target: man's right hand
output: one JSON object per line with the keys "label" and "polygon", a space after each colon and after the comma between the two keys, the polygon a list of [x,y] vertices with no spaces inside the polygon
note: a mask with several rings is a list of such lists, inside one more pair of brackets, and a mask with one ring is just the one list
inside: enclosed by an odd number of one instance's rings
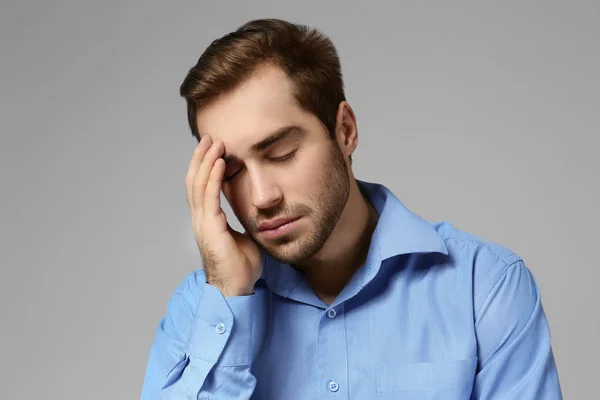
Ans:
{"label": "man's right hand", "polygon": [[220,200],[221,186],[225,169],[225,162],[221,157],[224,152],[224,146],[222,142],[213,142],[209,136],[204,136],[194,151],[185,180],[188,204],[191,210],[192,224],[196,241],[200,250],[208,283],[218,288],[225,297],[248,295],[252,294],[254,285],[262,273],[262,253],[260,249],[248,233],[241,233],[234,230],[229,226],[225,212],[221,208]]}

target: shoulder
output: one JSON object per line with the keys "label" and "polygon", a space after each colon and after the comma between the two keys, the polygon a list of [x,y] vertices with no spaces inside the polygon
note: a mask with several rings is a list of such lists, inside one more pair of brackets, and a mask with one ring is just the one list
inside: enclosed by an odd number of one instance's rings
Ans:
{"label": "shoulder", "polygon": [[452,264],[460,268],[468,269],[472,280],[474,310],[476,315],[493,289],[506,280],[507,274],[519,274],[534,283],[531,273],[526,266],[521,256],[507,246],[480,237],[456,228],[449,222],[443,221],[434,223],[432,225],[445,242]]}
{"label": "shoulder", "polygon": [[431,223],[434,228],[442,238],[447,247],[450,252],[466,252],[464,256],[484,256],[486,260],[494,263],[505,264],[510,264],[522,258],[512,250],[504,245],[483,238],[456,228],[450,223],[446,221],[439,222]]}

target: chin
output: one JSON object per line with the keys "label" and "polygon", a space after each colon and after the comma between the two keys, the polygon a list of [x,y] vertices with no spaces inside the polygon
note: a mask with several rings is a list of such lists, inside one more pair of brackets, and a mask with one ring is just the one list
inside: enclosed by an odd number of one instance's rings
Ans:
{"label": "chin", "polygon": [[318,253],[322,247],[313,242],[309,243],[303,242],[302,240],[296,239],[283,244],[273,246],[265,247],[265,251],[274,259],[281,263],[288,264],[295,264],[304,261]]}

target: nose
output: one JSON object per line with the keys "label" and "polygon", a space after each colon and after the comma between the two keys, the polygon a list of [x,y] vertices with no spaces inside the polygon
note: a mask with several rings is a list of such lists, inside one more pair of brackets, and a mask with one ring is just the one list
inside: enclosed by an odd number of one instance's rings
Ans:
{"label": "nose", "polygon": [[282,199],[282,193],[280,188],[268,174],[263,171],[256,170],[252,171],[248,171],[250,177],[251,195],[252,201],[254,206],[259,209],[268,209],[277,205]]}

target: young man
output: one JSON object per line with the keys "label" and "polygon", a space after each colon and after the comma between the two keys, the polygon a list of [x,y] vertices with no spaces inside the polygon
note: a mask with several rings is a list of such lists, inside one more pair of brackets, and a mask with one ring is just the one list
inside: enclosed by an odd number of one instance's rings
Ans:
{"label": "young man", "polygon": [[[203,268],[193,272],[178,286],[158,327],[150,353],[141,400],[168,399],[447,399],[561,399],[561,392],[550,341],[550,334],[536,282],[520,257],[508,249],[457,230],[449,222],[428,223],[407,209],[385,186],[355,179],[350,163],[358,140],[355,115],[345,99],[338,55],[329,39],[317,31],[280,20],[254,20],[211,44],[181,84],[181,94],[187,101],[190,129],[199,142],[193,154],[185,182],[194,233],[203,261]],[[242,234],[230,228],[220,203],[221,190],[246,231]]]}

